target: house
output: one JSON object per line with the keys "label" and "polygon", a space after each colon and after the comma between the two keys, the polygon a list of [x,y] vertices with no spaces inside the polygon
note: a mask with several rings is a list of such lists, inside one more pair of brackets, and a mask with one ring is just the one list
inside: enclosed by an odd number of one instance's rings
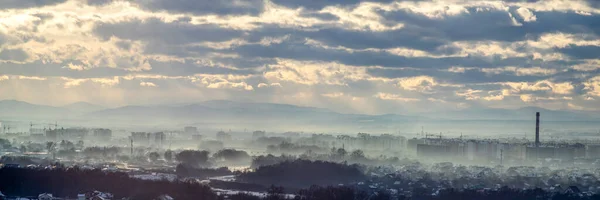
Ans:
{"label": "house", "polygon": [[104,193],[99,191],[95,191],[87,194],[88,198],[88,200],[109,200],[113,198],[113,195],[109,193]]}
{"label": "house", "polygon": [[577,186],[570,186],[563,192],[566,194],[577,194],[581,193],[581,192]]}
{"label": "house", "polygon": [[52,194],[47,193],[43,193],[43,194],[38,195],[38,199],[41,200],[52,200],[54,199]]}
{"label": "house", "polygon": [[166,195],[162,195],[157,198],[157,200],[171,200],[175,199],[170,196],[165,194]]}

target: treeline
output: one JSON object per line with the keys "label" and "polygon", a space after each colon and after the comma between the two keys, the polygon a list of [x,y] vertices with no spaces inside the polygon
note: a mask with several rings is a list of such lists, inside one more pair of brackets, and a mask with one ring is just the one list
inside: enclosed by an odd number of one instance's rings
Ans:
{"label": "treeline", "polygon": [[231,175],[233,172],[230,171],[227,167],[215,168],[199,168],[191,166],[184,164],[178,164],[176,167],[176,174],[180,177],[191,177],[203,179],[210,177],[221,176]]}
{"label": "treeline", "polygon": [[287,187],[302,188],[314,185],[336,185],[363,180],[367,177],[363,173],[358,165],[349,165],[337,163],[321,161],[297,160],[292,161],[287,161],[272,165],[262,166],[251,172],[243,172],[238,175],[238,181],[268,185],[279,185]]}
{"label": "treeline", "polygon": [[257,168],[262,166],[273,165],[284,162],[296,160],[297,158],[296,156],[288,155],[275,156],[271,154],[267,154],[269,155],[263,155],[257,156],[253,158],[251,164],[251,168]]}
{"label": "treeline", "polygon": [[203,199],[210,200],[219,198],[209,187],[192,181],[187,182],[179,181],[170,182],[165,180],[163,181],[150,181],[131,178],[126,173],[114,172],[103,172],[100,170],[82,170],[76,167],[72,168],[40,169],[14,168],[0,167],[0,191],[7,196],[36,196],[42,193],[51,193],[55,196],[62,197],[74,197],[78,194],[97,190],[111,193],[117,198],[127,198],[144,200],[153,199],[161,195],[167,194],[176,199]]}

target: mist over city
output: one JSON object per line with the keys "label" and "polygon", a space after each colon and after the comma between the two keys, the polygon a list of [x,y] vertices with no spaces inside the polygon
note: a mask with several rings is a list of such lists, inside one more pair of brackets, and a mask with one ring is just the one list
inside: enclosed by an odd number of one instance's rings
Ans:
{"label": "mist over city", "polygon": [[326,1],[302,0],[0,0],[0,200],[359,200],[501,200],[559,200],[600,199],[600,2],[593,0],[330,0]]}

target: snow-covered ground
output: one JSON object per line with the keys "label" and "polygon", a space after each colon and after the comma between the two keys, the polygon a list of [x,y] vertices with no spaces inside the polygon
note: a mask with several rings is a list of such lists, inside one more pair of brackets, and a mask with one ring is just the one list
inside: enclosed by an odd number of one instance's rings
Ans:
{"label": "snow-covered ground", "polygon": [[157,173],[152,173],[150,174],[144,174],[132,175],[131,177],[144,180],[163,180],[174,181],[177,179],[177,175],[173,174]]}
{"label": "snow-covered ground", "polygon": [[[245,193],[250,195],[257,196],[263,198],[267,197],[267,193],[263,192],[255,192],[245,191],[233,190],[215,189],[213,188],[212,190],[217,193],[217,194],[222,196],[225,195],[232,195],[240,193]],[[296,196],[293,194],[285,194],[286,198],[291,199],[292,199]]]}

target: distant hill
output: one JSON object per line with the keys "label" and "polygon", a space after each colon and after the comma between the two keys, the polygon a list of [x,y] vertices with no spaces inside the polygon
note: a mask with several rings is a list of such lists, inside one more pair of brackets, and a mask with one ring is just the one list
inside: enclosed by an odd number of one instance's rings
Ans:
{"label": "distant hill", "polygon": [[[133,105],[107,109],[97,105],[81,102],[59,107],[47,106],[12,100],[2,100],[0,104],[0,120],[29,120],[42,119],[54,121],[70,121],[72,125],[91,126],[145,127],[179,127],[185,125],[193,125],[206,128],[223,128],[232,127],[265,130],[297,130],[360,131],[382,130],[388,132],[392,132],[397,130],[420,131],[422,126],[432,129],[454,131],[460,131],[480,126],[484,131],[492,126],[473,121],[487,120],[491,123],[504,123],[514,127],[517,122],[506,123],[506,121],[518,121],[527,122],[522,125],[527,131],[531,121],[535,119],[535,112],[541,112],[542,121],[600,121],[598,113],[586,112],[561,111],[532,107],[527,107],[515,109],[472,108],[459,111],[422,113],[414,116],[393,114],[377,115],[353,114],[342,114],[323,108],[307,107],[284,104],[242,102],[219,100],[187,104],[138,106]],[[502,125],[495,129],[500,131],[508,125]],[[459,123],[455,120],[464,121]]]}
{"label": "distant hill", "polygon": [[85,102],[76,102],[66,105],[62,106],[62,108],[65,108],[72,111],[77,112],[84,113],[97,111],[101,110],[106,109],[105,107],[89,103]]}
{"label": "distant hill", "polygon": [[38,105],[16,100],[0,100],[0,117],[12,119],[17,119],[28,118],[32,119],[47,118],[56,118],[57,116],[62,117],[71,115],[71,111],[65,108],[61,108],[57,107],[42,105]]}
{"label": "distant hill", "polygon": [[506,109],[484,108],[475,108],[462,110],[458,111],[442,112],[423,113],[422,116],[425,116],[438,119],[459,120],[528,120],[535,119],[535,113],[540,112],[543,120],[548,121],[593,121],[600,120],[600,114],[589,112],[578,112],[570,111],[552,110],[536,107],[525,107],[517,109]]}

